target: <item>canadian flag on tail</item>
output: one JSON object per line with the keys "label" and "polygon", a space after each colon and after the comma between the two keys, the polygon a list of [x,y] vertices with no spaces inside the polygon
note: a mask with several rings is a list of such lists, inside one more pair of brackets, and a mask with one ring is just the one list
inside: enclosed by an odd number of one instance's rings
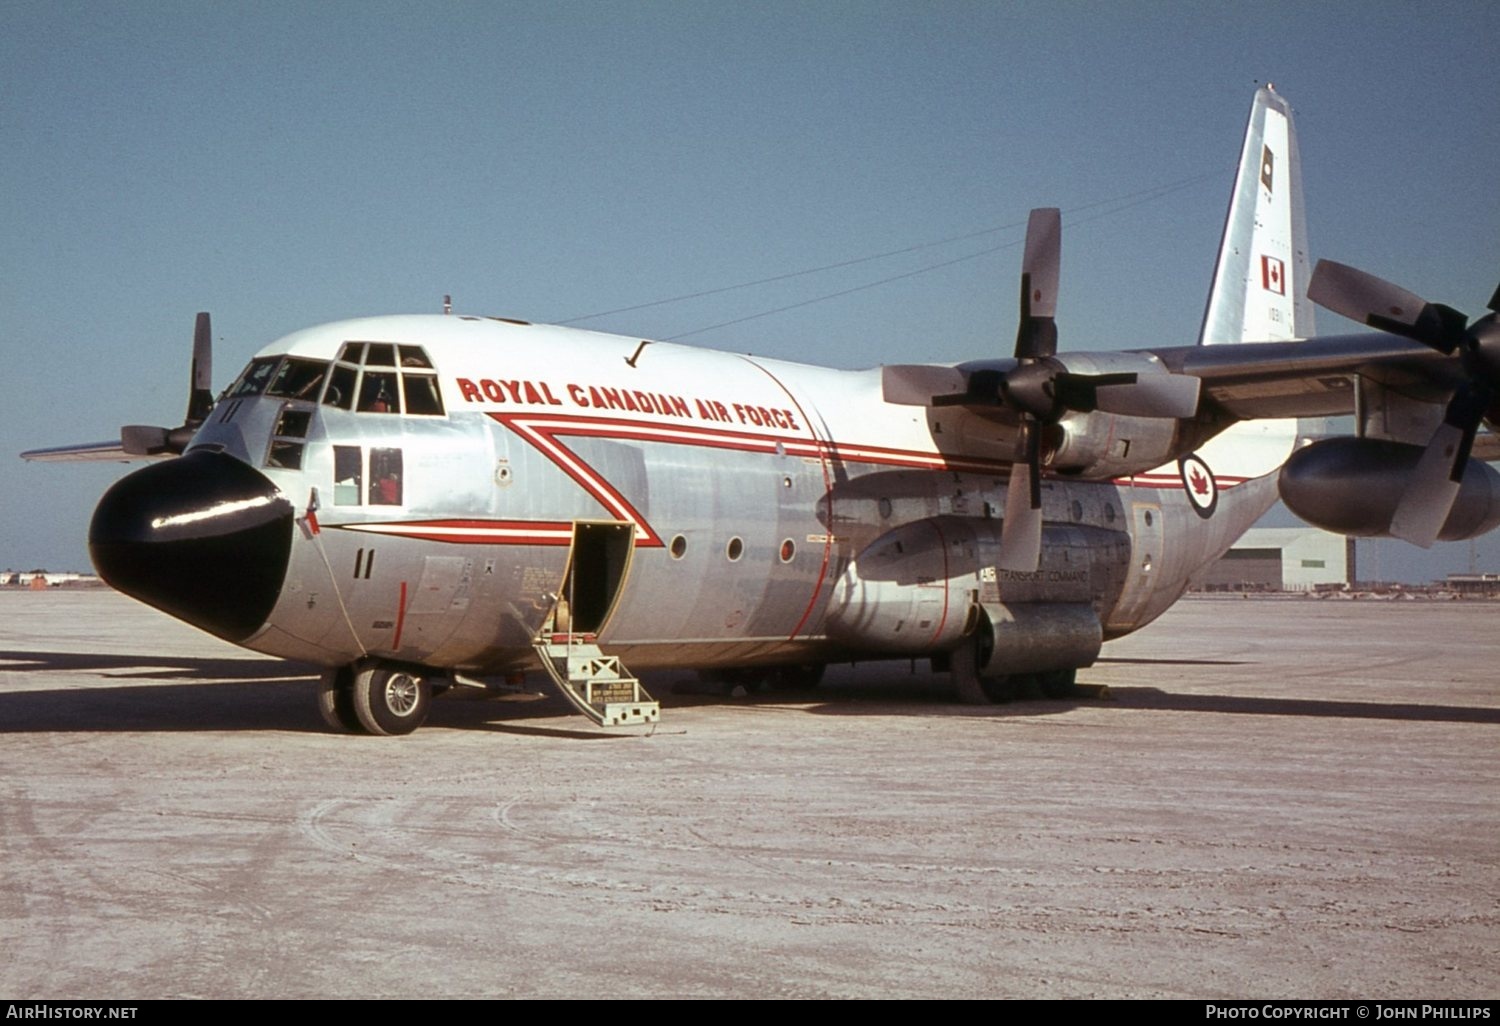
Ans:
{"label": "canadian flag on tail", "polygon": [[1285,272],[1283,261],[1274,257],[1261,255],[1262,283],[1264,289],[1279,295],[1286,295]]}

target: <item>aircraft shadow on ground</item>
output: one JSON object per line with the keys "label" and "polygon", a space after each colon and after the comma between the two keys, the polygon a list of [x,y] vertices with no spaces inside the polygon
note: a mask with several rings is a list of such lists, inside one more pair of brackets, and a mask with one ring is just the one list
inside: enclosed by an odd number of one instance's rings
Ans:
{"label": "aircraft shadow on ground", "polygon": [[1200,712],[1235,714],[1489,724],[1500,725],[1500,708],[1404,703],[1387,703],[1340,700],[1173,693],[1150,687],[1123,686],[1110,689],[1114,699],[1125,709]]}
{"label": "aircraft shadow on ground", "polygon": [[[315,668],[273,659],[217,659],[0,651],[0,670],[9,674],[94,673],[112,680],[137,680],[141,683],[0,691],[0,734],[63,732],[281,731],[326,733],[313,701]],[[1088,697],[1053,700],[1027,699],[989,707],[957,704],[942,677],[904,673],[871,682],[842,680],[814,689],[732,695],[673,690],[687,682],[658,674],[645,682],[664,707],[664,721],[657,732],[672,733],[671,710],[719,705],[737,711],[796,712],[830,716],[1025,717],[1057,715],[1084,706],[1106,710],[1148,710],[1491,724],[1500,724],[1500,709],[1411,703],[1387,703],[1253,696],[1183,694],[1151,687],[1115,686],[1111,702]],[[536,694],[488,696],[478,692],[457,691],[434,702],[428,725],[457,729],[481,729],[520,735],[598,740],[636,736],[649,730],[616,733],[537,722],[571,716],[572,711],[559,696]]]}
{"label": "aircraft shadow on ground", "polygon": [[1131,658],[1109,657],[1102,657],[1096,660],[1096,665],[1109,664],[1132,665],[1223,666],[1237,666],[1250,664],[1250,660],[1193,659]]}
{"label": "aircraft shadow on ground", "polygon": [[23,673],[69,672],[94,672],[112,679],[179,680],[255,680],[304,678],[319,672],[315,667],[275,658],[200,659],[170,656],[102,654],[31,651],[0,651],[0,671]]}

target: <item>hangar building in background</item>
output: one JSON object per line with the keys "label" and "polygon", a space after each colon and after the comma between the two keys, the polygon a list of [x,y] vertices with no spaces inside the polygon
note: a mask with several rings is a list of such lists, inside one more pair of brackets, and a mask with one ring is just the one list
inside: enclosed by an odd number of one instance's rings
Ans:
{"label": "hangar building in background", "polygon": [[1204,591],[1305,591],[1339,586],[1354,579],[1353,539],[1311,528],[1256,528],[1248,531],[1228,553],[1194,580],[1192,589]]}

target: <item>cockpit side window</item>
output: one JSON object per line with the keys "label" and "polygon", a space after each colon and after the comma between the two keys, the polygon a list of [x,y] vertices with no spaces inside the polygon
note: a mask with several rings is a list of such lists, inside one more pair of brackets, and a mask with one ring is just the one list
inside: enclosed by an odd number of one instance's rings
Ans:
{"label": "cockpit side window", "polygon": [[334,480],[334,505],[360,505],[362,497],[362,452],[358,446],[343,446],[335,445],[334,450],[335,463]]}
{"label": "cockpit side window", "polygon": [[371,448],[369,465],[370,473],[369,500],[370,505],[402,505],[402,489],[402,450],[398,448]]}
{"label": "cockpit side window", "polygon": [[368,455],[368,490],[362,489],[364,453],[360,447],[335,445],[334,450],[334,505],[339,506],[379,505],[398,506],[403,504],[403,457],[401,448],[375,447],[370,449]]}

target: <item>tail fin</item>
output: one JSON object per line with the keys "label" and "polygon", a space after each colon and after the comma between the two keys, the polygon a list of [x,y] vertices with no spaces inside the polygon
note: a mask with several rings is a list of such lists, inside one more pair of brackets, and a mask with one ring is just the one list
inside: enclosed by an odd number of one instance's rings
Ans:
{"label": "tail fin", "polygon": [[1299,153],[1290,105],[1269,85],[1258,90],[1253,101],[1199,342],[1204,345],[1250,341],[1275,341],[1309,337],[1314,333],[1313,309],[1305,294],[1310,273],[1306,238]]}
{"label": "tail fin", "polygon": [[[1258,90],[1253,99],[1200,338],[1202,345],[1308,338],[1314,331],[1312,307],[1305,294],[1310,276],[1299,155],[1290,105],[1268,85]],[[1209,441],[1198,453],[1218,477],[1260,484],[1232,491],[1239,498],[1233,517],[1236,535],[1273,504],[1277,496],[1271,475],[1292,452],[1299,431],[1296,419],[1248,421],[1234,424]]]}

